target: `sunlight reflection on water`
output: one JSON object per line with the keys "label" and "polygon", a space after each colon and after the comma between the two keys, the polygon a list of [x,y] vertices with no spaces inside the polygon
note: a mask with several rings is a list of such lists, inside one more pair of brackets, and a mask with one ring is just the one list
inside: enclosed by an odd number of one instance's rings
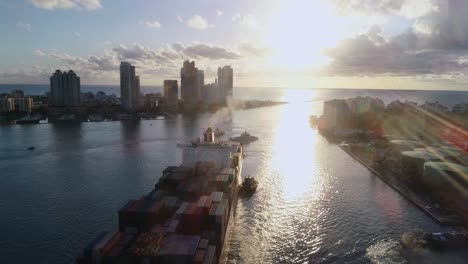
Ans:
{"label": "sunlight reflection on water", "polygon": [[[245,161],[243,175],[254,175],[260,183],[257,192],[252,198],[240,200],[233,235],[230,244],[229,263],[367,263],[375,260],[378,251],[372,248],[372,258],[366,250],[382,240],[398,237],[401,233],[419,227],[421,223],[433,228],[432,222],[425,220],[426,216],[415,208],[385,184],[373,176],[364,168],[335,145],[330,144],[309,125],[309,116],[321,114],[322,101],[313,101],[320,96],[317,91],[287,90],[282,96],[283,100],[292,103],[271,108],[257,109],[249,112],[237,111],[232,127],[244,129],[259,137],[258,141],[246,146],[247,157]],[[398,260],[394,263],[405,263]]]}

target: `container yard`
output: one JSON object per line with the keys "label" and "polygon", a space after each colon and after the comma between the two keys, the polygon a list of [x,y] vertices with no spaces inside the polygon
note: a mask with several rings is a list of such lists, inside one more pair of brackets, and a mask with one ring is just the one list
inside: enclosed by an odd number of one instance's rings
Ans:
{"label": "container yard", "polygon": [[[131,200],[118,211],[118,229],[114,232],[102,232],[84,248],[76,263],[85,264],[102,263],[106,264],[117,263],[224,263],[226,258],[227,244],[230,228],[236,208],[243,158],[242,146],[238,143],[217,141],[212,130],[208,129],[202,138],[188,144],[177,145],[184,151],[183,165],[167,167],[151,192],[139,199]],[[217,158],[211,159],[210,153]]]}

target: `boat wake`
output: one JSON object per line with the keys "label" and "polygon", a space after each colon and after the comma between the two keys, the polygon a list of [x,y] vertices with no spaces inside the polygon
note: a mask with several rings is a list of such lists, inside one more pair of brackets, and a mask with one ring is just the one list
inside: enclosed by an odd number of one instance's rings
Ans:
{"label": "boat wake", "polygon": [[398,240],[392,239],[387,239],[378,242],[367,249],[367,256],[371,263],[380,264],[391,264],[410,263],[406,259],[403,253],[403,248]]}

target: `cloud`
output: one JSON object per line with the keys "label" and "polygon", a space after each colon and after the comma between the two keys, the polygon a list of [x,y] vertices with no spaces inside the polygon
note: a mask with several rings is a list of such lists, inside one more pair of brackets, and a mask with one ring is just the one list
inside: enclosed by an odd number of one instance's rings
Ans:
{"label": "cloud", "polygon": [[401,9],[405,1],[406,0],[332,0],[337,7],[342,11],[349,12],[355,12],[376,13],[381,13],[388,14],[392,13],[397,12]]}
{"label": "cloud", "polygon": [[326,74],[346,76],[367,76],[386,75],[405,76],[435,74],[448,74],[467,71],[468,62],[460,60],[462,54],[458,52],[452,52],[440,49],[414,49],[412,45],[405,45],[409,42],[401,41],[405,36],[401,35],[393,38],[386,39],[378,32],[371,30],[371,31],[343,41],[336,47],[325,51],[325,55],[329,56],[333,60],[326,68]]}
{"label": "cloud", "polygon": [[44,56],[47,54],[43,51],[38,49],[39,50],[34,50],[34,52],[33,53],[38,56]]}
{"label": "cloud", "polygon": [[272,53],[272,51],[270,48],[261,46],[258,46],[251,43],[244,43],[239,46],[239,49],[241,53],[241,54],[252,55],[258,57],[263,57]]}
{"label": "cloud", "polygon": [[[395,36],[385,36],[379,27],[374,26],[366,33],[342,40],[336,47],[327,50],[323,53],[330,58],[332,62],[325,68],[325,73],[334,75],[353,76],[373,76],[380,75],[403,76],[446,76],[464,76],[468,75],[468,15],[468,3],[460,0],[449,1],[439,0],[428,1],[432,7],[425,13],[412,19],[413,24],[409,29]],[[400,6],[386,6],[388,12],[402,10],[407,3],[403,2]],[[385,1],[376,1],[382,4],[377,6],[382,11]],[[369,3],[365,1],[361,3]]]}
{"label": "cloud", "polygon": [[29,83],[33,84],[42,83],[46,83],[49,79],[50,74],[53,70],[48,68],[35,65],[26,67],[22,66],[21,68],[15,68],[9,67],[5,69],[0,69],[0,78],[3,82],[8,83],[15,83],[22,84]]}
{"label": "cloud", "polygon": [[78,32],[74,32],[74,36],[77,38],[80,38],[81,36],[82,35]]}
{"label": "cloud", "polygon": [[223,15],[223,11],[219,10],[216,10],[216,15],[218,16],[222,16]]}
{"label": "cloud", "polygon": [[208,28],[209,26],[208,21],[204,18],[199,15],[194,15],[194,16],[188,19],[187,22],[187,26],[199,30],[203,30]]}
{"label": "cloud", "polygon": [[176,18],[180,23],[183,23],[183,18],[179,15],[177,15]]}
{"label": "cloud", "polygon": [[433,3],[439,0],[420,0],[416,1],[412,0],[331,0],[335,5],[339,11],[346,13],[357,13],[371,15],[400,15],[409,18],[414,18],[419,17],[431,11],[436,8]]}
{"label": "cloud", "polygon": [[[182,42],[167,43],[157,47],[146,46],[138,43],[127,45],[117,45],[110,43],[103,47],[102,53],[84,56],[56,50],[48,50],[38,49],[33,51],[34,55],[50,58],[47,63],[40,66],[40,70],[33,71],[33,69],[22,72],[15,71],[11,68],[0,69],[0,76],[5,76],[3,80],[7,80],[12,83],[21,83],[23,79],[33,83],[48,83],[48,78],[56,69],[73,70],[82,78],[83,83],[94,84],[101,84],[118,83],[120,61],[127,61],[135,65],[138,73],[146,83],[159,84],[163,79],[176,78],[180,75],[180,69],[184,60],[195,60],[198,68],[205,70],[205,75],[208,80],[216,77],[216,70],[218,66],[231,65],[236,68],[236,72],[241,72],[241,67],[248,66],[248,70],[244,69],[245,74],[253,74],[253,69],[261,68],[256,61],[266,54],[266,48],[252,44],[248,44],[225,46],[210,43],[194,42],[180,43]],[[35,82],[33,75],[38,76]]]}
{"label": "cloud", "polygon": [[117,65],[118,61],[112,56],[104,56],[100,57],[96,56],[90,56],[87,63],[91,64],[92,69],[104,71],[113,71],[118,69]]}
{"label": "cloud", "polygon": [[250,14],[242,15],[238,13],[237,13],[232,16],[232,21],[235,22],[239,23],[241,25],[248,27],[252,29],[258,29],[259,27],[258,21],[257,21],[256,17]]}
{"label": "cloud", "polygon": [[233,51],[224,47],[202,43],[191,43],[189,44],[175,43],[159,49],[154,49],[137,44],[130,46],[120,45],[112,49],[120,60],[139,61],[152,60],[156,60],[160,62],[169,62],[175,60],[181,60],[185,58],[197,59],[220,60],[220,59],[231,60],[240,58],[240,55]]}
{"label": "cloud", "polygon": [[138,61],[143,62],[147,60],[156,60],[161,62],[165,62],[173,58],[168,50],[163,56],[161,53],[154,49],[140,45],[141,44],[135,44],[131,46],[120,45],[112,49],[116,56],[120,60],[127,60],[132,62],[136,62]]}
{"label": "cloud", "polygon": [[39,8],[48,10],[61,9],[78,9],[95,10],[101,8],[102,8],[101,0],[31,0],[31,3],[35,6]]}
{"label": "cloud", "polygon": [[17,27],[27,31],[30,32],[32,32],[32,28],[31,24],[24,22],[20,20],[21,21],[18,21],[16,25],[17,25]]}
{"label": "cloud", "polygon": [[143,23],[148,27],[153,28],[160,28],[161,26],[160,22],[155,20],[156,21],[147,21]]}
{"label": "cloud", "polygon": [[205,44],[194,44],[183,48],[183,53],[188,56],[192,58],[204,58],[212,60],[226,59],[231,60],[240,58],[240,55],[221,47]]}

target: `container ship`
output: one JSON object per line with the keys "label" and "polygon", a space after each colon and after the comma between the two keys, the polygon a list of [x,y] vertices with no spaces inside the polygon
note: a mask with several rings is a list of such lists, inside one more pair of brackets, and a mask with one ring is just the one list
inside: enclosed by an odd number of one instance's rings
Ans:
{"label": "container ship", "polygon": [[197,263],[201,264],[226,263],[230,231],[234,221],[242,169],[243,155],[243,149],[241,144],[234,142],[216,140],[213,129],[208,128],[201,137],[189,143],[176,145],[182,150],[182,165],[167,167],[151,192],[139,199],[131,200],[118,211],[118,230],[114,232],[102,232],[84,248],[75,261],[80,264],[101,263],[107,264],[119,263],[163,263]]}

